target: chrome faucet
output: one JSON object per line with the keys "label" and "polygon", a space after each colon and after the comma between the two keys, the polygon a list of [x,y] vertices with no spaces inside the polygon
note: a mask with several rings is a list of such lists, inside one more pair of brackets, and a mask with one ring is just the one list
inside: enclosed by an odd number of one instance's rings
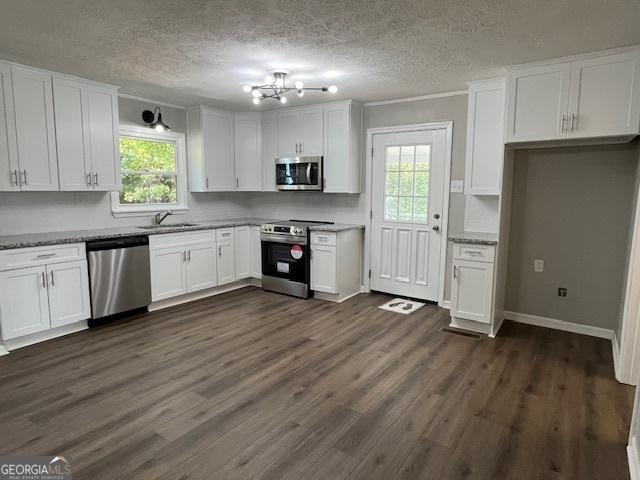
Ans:
{"label": "chrome faucet", "polygon": [[155,225],[159,225],[164,221],[167,216],[172,215],[174,214],[171,210],[168,210],[164,212],[161,212],[155,215]]}

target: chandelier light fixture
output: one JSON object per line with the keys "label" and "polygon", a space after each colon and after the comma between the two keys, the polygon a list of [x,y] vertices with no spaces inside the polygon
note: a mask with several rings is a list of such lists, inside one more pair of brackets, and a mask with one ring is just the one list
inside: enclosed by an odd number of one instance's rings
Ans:
{"label": "chandelier light fixture", "polygon": [[287,86],[287,78],[291,72],[283,70],[279,70],[273,72],[265,77],[264,84],[258,85],[243,85],[243,91],[252,95],[252,100],[253,104],[258,105],[265,99],[273,99],[278,101],[283,104],[287,104],[287,99],[286,95],[288,92],[295,91],[299,97],[303,97],[307,90],[328,92],[332,94],[337,93],[338,88],[334,85],[327,87],[305,87],[303,82],[299,80],[295,82],[295,86],[291,87]]}

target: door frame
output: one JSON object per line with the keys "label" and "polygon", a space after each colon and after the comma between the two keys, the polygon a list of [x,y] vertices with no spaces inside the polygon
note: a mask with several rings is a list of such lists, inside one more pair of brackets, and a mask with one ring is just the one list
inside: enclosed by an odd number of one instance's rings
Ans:
{"label": "door frame", "polygon": [[453,121],[443,121],[425,123],[383,127],[368,128],[366,132],[365,170],[366,174],[365,195],[366,202],[365,218],[364,283],[364,292],[370,292],[371,247],[372,213],[373,149],[373,143],[374,135],[415,132],[438,130],[444,130],[446,135],[445,142],[444,189],[443,187],[441,232],[442,238],[440,249],[440,274],[438,292],[438,306],[444,306],[444,287],[446,275],[446,262],[448,242],[448,219],[450,195],[450,187],[452,147]]}

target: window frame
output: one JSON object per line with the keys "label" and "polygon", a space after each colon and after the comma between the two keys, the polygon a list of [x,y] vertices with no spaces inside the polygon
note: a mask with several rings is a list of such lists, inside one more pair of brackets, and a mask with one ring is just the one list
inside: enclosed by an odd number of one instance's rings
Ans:
{"label": "window frame", "polygon": [[120,203],[120,191],[111,192],[111,201],[112,213],[114,217],[129,216],[147,216],[170,210],[175,213],[186,213],[188,209],[188,188],[185,133],[171,131],[159,132],[149,128],[125,125],[119,125],[119,137],[126,137],[144,140],[172,142],[176,144],[176,174],[177,202],[170,204],[141,204],[133,205]]}

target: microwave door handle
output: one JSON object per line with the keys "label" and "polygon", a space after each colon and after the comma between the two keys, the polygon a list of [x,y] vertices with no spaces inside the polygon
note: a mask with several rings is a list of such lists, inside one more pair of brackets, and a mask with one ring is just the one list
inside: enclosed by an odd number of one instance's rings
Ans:
{"label": "microwave door handle", "polygon": [[311,176],[312,164],[310,161],[307,165],[306,172],[307,182],[310,186],[312,182],[311,180]]}

